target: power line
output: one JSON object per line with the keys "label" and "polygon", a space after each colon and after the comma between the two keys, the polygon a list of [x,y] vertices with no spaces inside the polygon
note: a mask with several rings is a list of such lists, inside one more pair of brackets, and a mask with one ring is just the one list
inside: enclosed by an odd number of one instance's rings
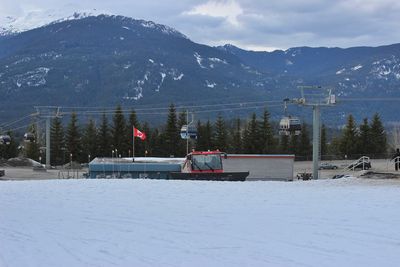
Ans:
{"label": "power line", "polygon": [[[29,124],[25,124],[25,125],[9,129],[5,130],[2,131],[2,134],[7,132],[8,131],[14,131],[25,128],[29,127],[31,124],[30,122]],[[42,120],[38,121],[38,123],[40,123],[44,121],[45,120]]]}
{"label": "power line", "polygon": [[386,101],[391,102],[400,101],[400,97],[382,98],[360,98],[356,97],[358,98],[337,98],[337,100],[339,103],[342,102],[361,101],[366,102],[366,101],[370,102],[381,101]]}
{"label": "power line", "polygon": [[[244,105],[254,104],[258,104],[279,103],[283,101],[278,101],[274,100],[276,101],[258,101],[246,102],[222,103],[213,104],[195,105],[175,105],[176,110],[177,109],[183,109],[202,108],[220,106]],[[85,112],[108,112],[112,111],[112,112],[116,111],[116,110],[115,106],[108,109],[109,107],[87,107],[89,108],[83,107],[61,107],[61,109],[95,109],[93,110],[89,110]],[[142,108],[138,108],[132,107],[132,109],[122,109],[122,111],[130,111],[133,109],[136,111],[160,110],[167,110],[170,108],[169,107],[162,107],[156,107]],[[78,114],[79,111],[74,112]],[[62,112],[65,113],[70,113],[68,112]]]}
{"label": "power line", "polygon": [[[198,105],[174,106],[178,110],[192,110],[198,113],[203,113],[223,111],[230,110],[244,110],[246,109],[261,108],[257,106],[245,107],[234,108],[234,107],[229,108],[213,109],[208,109],[204,111],[198,109],[204,108],[226,106],[232,106],[239,105],[243,106],[253,104],[251,105],[264,104],[271,104],[267,107],[274,107],[281,106],[284,104],[270,105],[276,103],[280,103],[283,101],[272,100],[270,101],[260,101],[246,102],[226,103],[210,104]],[[157,115],[168,114],[168,112],[145,112],[148,111],[169,110],[169,107],[160,107],[138,108],[133,108],[131,109],[122,109],[121,111],[125,113],[134,110],[137,114],[146,115]],[[338,102],[365,101],[400,101],[400,98],[339,98]],[[113,108],[108,110],[103,109],[86,111],[78,112],[74,113],[81,114],[89,115],[104,114],[114,114],[117,109]],[[72,112],[61,112],[64,114],[72,114]],[[68,108],[72,109],[75,107],[61,107],[64,108]],[[297,104],[291,103],[289,105],[295,105]],[[83,106],[79,108],[84,108]]]}
{"label": "power line", "polygon": [[29,114],[27,115],[22,117],[16,120],[6,123],[1,124],[0,127],[8,127],[21,121],[27,118],[32,117],[36,114]]}
{"label": "power line", "polygon": [[[202,105],[180,106],[176,106],[175,109],[186,110],[190,110],[203,113],[207,112],[211,112],[229,110],[235,110],[246,109],[259,108],[264,106],[257,106],[261,104],[266,104],[281,103],[281,101],[254,101],[252,102],[246,102],[228,103],[212,104]],[[148,115],[155,114],[168,114],[169,107],[157,108],[151,107],[153,108],[129,109],[121,109],[121,112],[130,112],[135,109],[136,114]],[[64,115],[75,113],[76,114],[90,115],[103,114],[113,114],[118,110],[114,108],[109,110],[104,109],[83,111],[64,111],[60,113]],[[215,109],[207,109],[212,107],[221,107],[221,106],[225,108]],[[277,106],[281,106],[282,104],[277,105],[268,105],[268,107]],[[226,108],[230,106],[235,106],[238,105],[241,107],[235,108],[236,107]],[[203,111],[200,109],[206,109],[208,110]],[[253,106],[247,106],[251,104]],[[64,107],[61,108],[64,109]]]}
{"label": "power line", "polygon": [[[244,110],[264,108],[267,103],[269,107],[281,106],[283,104],[273,105],[275,103],[281,103],[281,101],[251,101],[245,102],[241,102],[231,103],[207,104],[201,105],[197,105],[177,106],[176,109],[183,110],[187,110],[189,109],[197,113],[202,113],[219,112],[235,110]],[[101,114],[112,115],[117,111],[115,107],[112,109],[107,110],[96,107],[99,110],[95,110],[67,111],[61,112],[62,115],[66,115],[74,113],[87,116],[94,115],[103,115]],[[138,115],[165,115],[169,113],[169,107],[151,107],[147,108],[134,109]],[[33,117],[38,115],[37,113],[33,113],[24,116],[13,121],[5,123],[1,125],[3,128],[12,126],[28,118]],[[22,126],[11,128],[6,129],[2,132],[11,131],[18,130],[25,127],[27,127],[31,124],[27,124]],[[75,109],[73,108],[82,109],[86,107],[61,107],[61,109]],[[133,109],[122,109],[121,111],[125,113],[131,112]],[[219,108],[212,109],[212,107],[221,107]]]}
{"label": "power line", "polygon": [[[225,103],[218,103],[219,99],[209,100],[211,99],[203,100],[199,100],[195,99],[197,100],[185,101],[181,101],[177,102],[173,101],[168,103],[163,103],[135,104],[131,105],[135,107],[158,106],[163,106],[160,108],[167,109],[165,107],[172,103],[177,107],[185,106],[194,106],[192,105],[185,105],[188,103],[205,103],[216,102],[215,106],[216,105],[220,105]],[[86,106],[82,107],[76,106],[64,106],[63,109],[86,109],[84,110],[93,109],[115,109],[115,106]],[[227,97],[223,99],[226,101],[231,101],[238,100],[235,102],[239,103],[243,103],[243,101],[241,102],[237,102],[243,98],[241,97]],[[272,101],[262,101],[265,102],[281,102],[281,100],[274,100]],[[201,106],[205,106],[209,104],[203,104],[205,105],[201,105]],[[130,106],[128,105],[122,105],[125,106]]]}
{"label": "power line", "polygon": [[[283,106],[282,100],[269,100],[267,101],[247,101],[224,103],[193,105],[175,105],[176,110],[190,110],[197,113],[202,113],[219,112],[235,110],[246,110],[263,108],[262,104],[268,107],[276,107]],[[114,107],[81,107],[65,106],[60,109],[68,111],[61,111],[61,114],[66,115],[74,113],[81,115],[86,115],[86,116],[103,114],[110,115],[114,114],[118,110]],[[136,105],[131,108],[126,107],[120,110],[124,113],[128,113],[134,110],[139,115],[163,115],[168,114],[169,107],[156,107],[159,105],[166,105],[163,103],[158,104],[150,104]],[[395,102],[400,101],[400,97],[396,97],[366,98],[368,97],[360,98],[353,98],[349,97],[343,98],[338,97],[337,100],[339,103],[354,102],[354,101],[361,102]],[[24,116],[17,119],[0,125],[3,128],[12,126],[21,122],[28,118],[36,116],[38,113],[33,113]],[[11,131],[20,129],[29,126],[29,124],[23,126],[7,129],[7,131]],[[199,101],[187,101],[183,102],[177,102],[181,104],[186,103],[192,103],[194,102],[199,103]],[[297,105],[293,103],[288,103],[291,105]],[[221,107],[219,108],[213,108],[214,107]],[[227,98],[232,99],[236,98]],[[74,110],[76,111],[69,111]]]}

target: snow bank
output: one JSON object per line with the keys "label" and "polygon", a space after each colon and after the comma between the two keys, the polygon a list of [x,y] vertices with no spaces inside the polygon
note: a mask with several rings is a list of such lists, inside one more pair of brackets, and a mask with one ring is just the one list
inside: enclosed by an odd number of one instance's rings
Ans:
{"label": "snow bank", "polygon": [[43,164],[40,163],[36,161],[29,158],[26,158],[18,157],[16,158],[11,158],[7,160],[7,163],[11,166],[20,166],[37,167],[43,167]]}
{"label": "snow bank", "polygon": [[145,180],[68,180],[5,182],[0,183],[0,266],[216,266],[400,266],[400,212],[400,182],[343,178],[336,180],[297,182],[290,183],[274,182],[212,182]]}

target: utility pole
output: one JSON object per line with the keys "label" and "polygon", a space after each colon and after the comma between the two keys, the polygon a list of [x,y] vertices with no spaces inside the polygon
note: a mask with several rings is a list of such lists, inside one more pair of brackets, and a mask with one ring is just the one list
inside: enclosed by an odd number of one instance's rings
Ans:
{"label": "utility pole", "polygon": [[194,122],[194,115],[195,114],[191,113],[191,120],[189,123],[189,113],[187,109],[186,111],[186,124],[184,125],[182,125],[182,127],[180,131],[180,135],[182,139],[186,139],[186,155],[190,154],[189,153],[189,144],[190,140],[188,139],[196,139],[197,137],[197,130],[193,130],[195,129],[191,126]]}
{"label": "utility pole", "polygon": [[189,127],[193,124],[194,120],[194,115],[195,114],[191,113],[191,122],[187,121],[189,120],[189,112],[190,111],[186,110],[186,121],[187,125],[186,130],[186,155],[190,154],[189,153],[189,138],[190,140],[189,131]]}
{"label": "utility pole", "polygon": [[36,106],[33,108],[35,108],[39,117],[42,118],[46,119],[46,168],[49,169],[50,167],[51,147],[50,149],[51,140],[50,135],[51,119],[58,117],[60,117],[60,107],[52,106]]}

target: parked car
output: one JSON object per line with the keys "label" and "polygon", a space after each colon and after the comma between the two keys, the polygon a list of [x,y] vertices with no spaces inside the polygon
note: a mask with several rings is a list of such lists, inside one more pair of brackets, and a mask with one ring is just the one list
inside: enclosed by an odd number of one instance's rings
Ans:
{"label": "parked car", "polygon": [[328,169],[338,169],[338,166],[330,163],[322,163],[321,165],[320,163],[319,170]]}
{"label": "parked car", "polygon": [[371,168],[371,163],[368,161],[358,161],[358,162],[351,164],[348,166],[348,169],[354,170],[357,169],[367,170]]}

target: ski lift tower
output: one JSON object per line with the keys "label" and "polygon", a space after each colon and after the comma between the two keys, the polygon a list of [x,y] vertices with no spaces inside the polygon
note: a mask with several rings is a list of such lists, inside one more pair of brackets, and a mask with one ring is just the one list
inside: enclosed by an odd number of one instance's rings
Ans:
{"label": "ski lift tower", "polygon": [[51,156],[50,149],[50,135],[51,119],[58,117],[60,117],[60,107],[52,106],[36,106],[33,108],[35,108],[39,117],[42,118],[46,119],[46,135],[45,133],[46,139],[46,168],[50,168],[50,154]]}
{"label": "ski lift tower", "polygon": [[298,103],[304,106],[311,106],[313,109],[313,179],[318,179],[319,158],[320,154],[320,143],[321,139],[320,132],[320,113],[321,115],[320,107],[333,107],[336,103],[336,99],[334,94],[332,94],[332,89],[328,87],[316,86],[298,86],[301,90],[301,97],[298,101]]}

